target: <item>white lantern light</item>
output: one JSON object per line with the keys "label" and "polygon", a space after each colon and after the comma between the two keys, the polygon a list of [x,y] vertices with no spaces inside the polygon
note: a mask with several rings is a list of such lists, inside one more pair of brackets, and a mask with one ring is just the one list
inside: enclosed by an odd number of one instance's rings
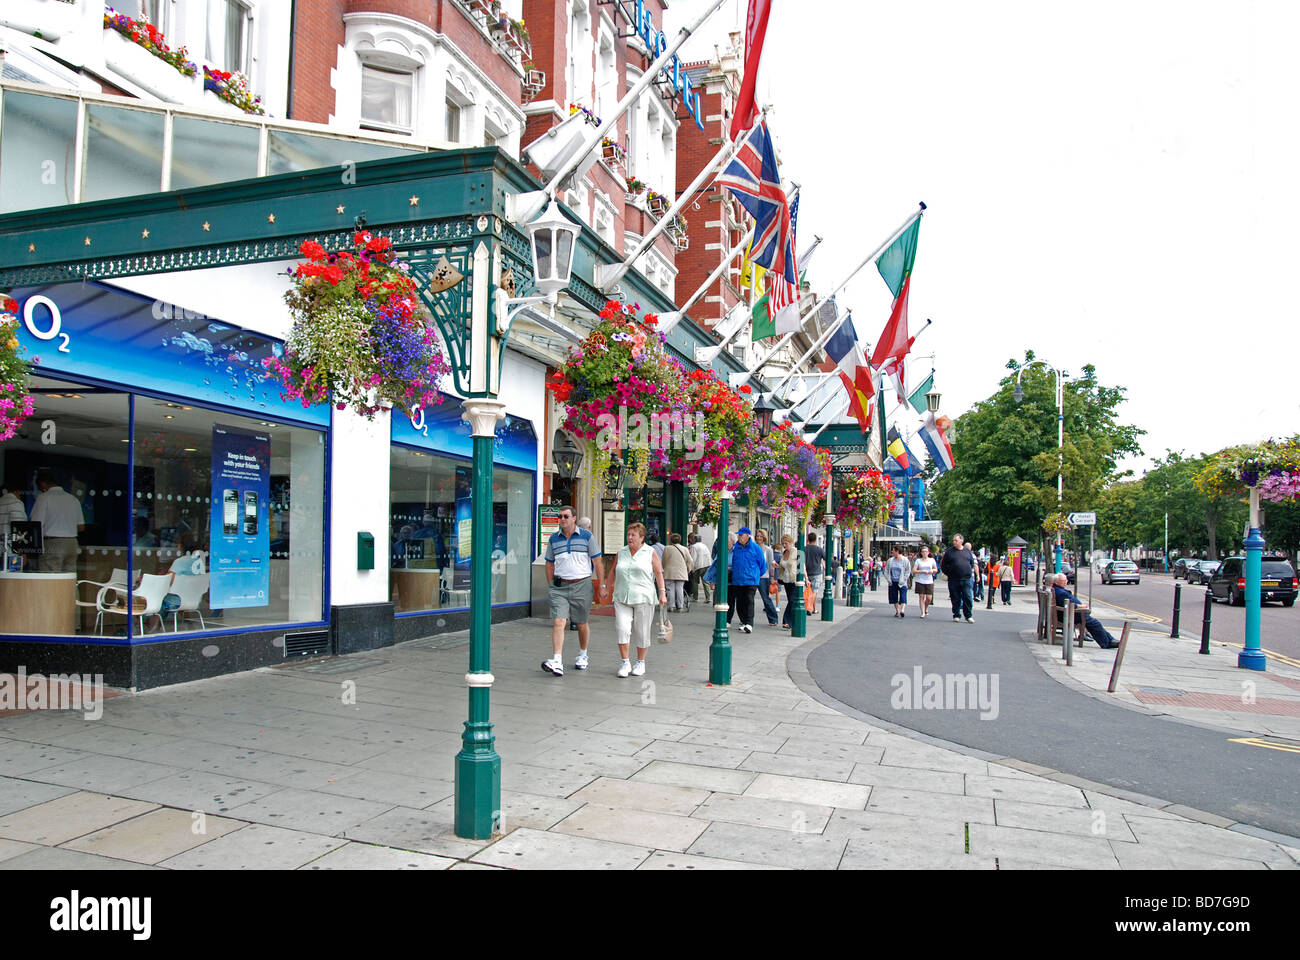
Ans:
{"label": "white lantern light", "polygon": [[563,215],[553,198],[544,212],[527,226],[532,252],[534,273],[537,292],[553,303],[560,292],[568,286],[578,237],[581,228]]}

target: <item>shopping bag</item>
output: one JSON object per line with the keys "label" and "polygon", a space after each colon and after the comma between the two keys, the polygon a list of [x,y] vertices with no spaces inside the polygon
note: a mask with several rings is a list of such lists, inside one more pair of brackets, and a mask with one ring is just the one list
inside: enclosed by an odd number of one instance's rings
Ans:
{"label": "shopping bag", "polygon": [[769,585],[769,595],[773,597],[777,597],[780,591],[779,583],[774,578]]}
{"label": "shopping bag", "polygon": [[671,643],[673,636],[673,623],[667,619],[664,606],[659,606],[660,618],[660,627],[657,638],[659,643]]}
{"label": "shopping bag", "polygon": [[810,584],[805,584],[804,596],[804,600],[806,611],[810,614],[815,613],[817,608],[815,592]]}

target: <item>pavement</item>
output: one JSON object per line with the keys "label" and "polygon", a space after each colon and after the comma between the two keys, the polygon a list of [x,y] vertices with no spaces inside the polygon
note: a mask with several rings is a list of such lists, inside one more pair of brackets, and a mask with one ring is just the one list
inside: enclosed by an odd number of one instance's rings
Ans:
{"label": "pavement", "polygon": [[[1160,801],[1081,780],[1069,783],[1035,774],[1031,764],[941,746],[858,716],[820,690],[806,671],[807,655],[831,638],[860,636],[884,623],[871,600],[862,610],[837,607],[833,624],[810,616],[806,641],[760,622],[751,636],[734,631],[733,684],[713,687],[706,682],[712,615],[705,605],[675,616],[675,641],[650,648],[646,677],[619,679],[611,624],[596,622],[591,669],[554,678],[538,669],[549,650],[549,624],[529,619],[494,627],[492,713],[503,772],[503,834],[488,841],[465,841],[452,833],[453,760],[466,712],[467,635],[446,635],[346,657],[289,664],[111,698],[97,721],[69,712],[42,709],[0,719],[0,869],[359,869],[768,869],[1300,868],[1300,844],[1211,825]],[[569,634],[564,659],[570,665],[577,643]]]}

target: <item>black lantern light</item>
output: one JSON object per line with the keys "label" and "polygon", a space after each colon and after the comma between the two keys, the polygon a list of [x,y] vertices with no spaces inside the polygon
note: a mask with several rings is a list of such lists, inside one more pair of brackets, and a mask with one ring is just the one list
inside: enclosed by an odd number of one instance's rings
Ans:
{"label": "black lantern light", "polygon": [[753,411],[758,431],[760,437],[766,437],[771,431],[773,424],[773,418],[776,408],[766,394],[760,394],[758,401],[754,404]]}
{"label": "black lantern light", "polygon": [[562,480],[571,481],[576,478],[583,459],[583,454],[568,433],[561,429],[557,429],[553,441],[553,457],[558,477]]}

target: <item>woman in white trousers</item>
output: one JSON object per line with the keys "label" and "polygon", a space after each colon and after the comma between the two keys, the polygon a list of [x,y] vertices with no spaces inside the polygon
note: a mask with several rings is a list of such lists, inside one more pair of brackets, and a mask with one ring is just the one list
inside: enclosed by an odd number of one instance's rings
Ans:
{"label": "woman in white trousers", "polygon": [[[646,527],[637,521],[627,527],[627,545],[621,548],[615,561],[613,600],[621,661],[618,677],[645,675],[645,652],[650,644],[650,633],[656,606],[656,587],[658,604],[666,604],[667,598],[662,566],[656,550],[645,545]],[[637,646],[637,659],[634,666],[629,659],[632,638]]]}

